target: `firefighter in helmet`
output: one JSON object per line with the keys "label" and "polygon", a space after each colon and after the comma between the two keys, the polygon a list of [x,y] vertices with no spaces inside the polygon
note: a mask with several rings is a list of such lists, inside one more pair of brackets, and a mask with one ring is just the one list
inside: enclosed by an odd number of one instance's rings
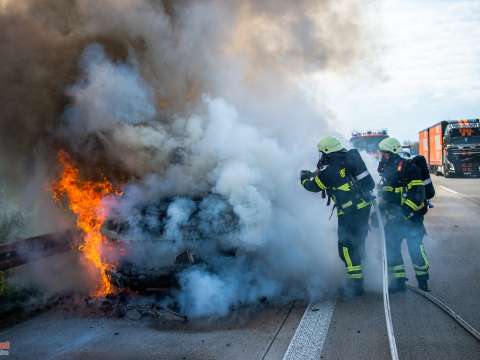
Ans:
{"label": "firefighter in helmet", "polygon": [[381,158],[378,169],[381,179],[379,186],[379,208],[385,220],[385,231],[387,250],[387,257],[390,273],[390,292],[405,291],[405,283],[407,279],[405,273],[405,267],[401,252],[402,241],[406,239],[410,256],[413,264],[419,288],[425,291],[429,291],[428,285],[429,271],[429,264],[423,244],[423,238],[426,233],[423,221],[428,208],[426,200],[424,183],[421,179],[421,172],[419,167],[411,161],[405,159],[400,156],[401,148],[400,142],[394,138],[386,138],[380,142],[379,147]]}
{"label": "firefighter in helmet", "polygon": [[307,190],[313,192],[322,192],[322,197],[328,197],[327,206],[332,200],[337,211],[338,223],[338,249],[340,258],[345,264],[347,272],[346,286],[343,288],[345,296],[358,296],[363,294],[363,273],[362,262],[365,240],[368,233],[368,224],[371,206],[371,193],[375,185],[373,180],[357,150],[353,149],[347,151],[338,139],[332,136],[326,136],[320,140],[317,147],[320,154],[320,158],[315,172],[302,169],[300,177],[302,186]]}

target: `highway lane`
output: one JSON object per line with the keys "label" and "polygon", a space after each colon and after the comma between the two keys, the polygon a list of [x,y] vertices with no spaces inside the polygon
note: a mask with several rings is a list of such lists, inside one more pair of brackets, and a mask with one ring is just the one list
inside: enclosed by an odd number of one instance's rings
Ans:
{"label": "highway lane", "polygon": [[[431,265],[431,286],[433,295],[445,301],[457,312],[478,329],[480,329],[480,313],[478,309],[480,302],[480,206],[476,202],[480,197],[480,179],[445,179],[441,177],[432,177],[438,193],[433,201],[435,206],[427,215],[425,223],[429,234],[425,239],[425,244]],[[411,292],[401,293],[390,296],[395,335],[400,359],[480,359],[480,344],[443,312],[425,299]],[[389,355],[382,301],[379,287],[371,289],[365,297],[344,303],[338,302],[336,307],[322,355],[322,359],[388,359]],[[372,258],[379,257],[378,247],[373,246],[379,235],[372,231],[367,242],[367,255]],[[407,275],[411,284],[417,286],[405,243],[402,253],[407,265]],[[371,277],[375,275],[371,270],[367,276]],[[376,272],[381,272],[378,262]]]}
{"label": "highway lane", "polygon": [[322,354],[321,359],[337,360],[348,359],[363,359],[376,360],[389,359],[390,355],[381,293],[375,292],[370,292],[362,297],[346,301],[339,301],[336,306]]}
{"label": "highway lane", "polygon": [[[183,324],[179,322],[149,319],[137,321],[90,316],[81,316],[51,311],[6,330],[0,331],[0,341],[10,340],[12,344],[11,359],[34,358],[86,359],[101,357],[107,359],[151,358],[178,359],[281,359],[286,351],[306,308],[306,304],[296,303],[292,308],[291,304],[242,309],[221,320],[199,320]],[[431,264],[431,285],[434,295],[445,301],[475,327],[480,328],[480,313],[478,309],[480,293],[480,206],[466,198],[476,199],[480,197],[480,179],[448,179],[432,177],[438,193],[433,202],[435,206],[427,215],[426,226],[429,234],[424,241]],[[377,233],[372,232],[369,238],[367,293],[364,297],[350,301],[337,300],[321,355],[321,359],[388,359],[389,355],[379,278],[381,274]],[[413,293],[391,295],[392,312],[400,359],[480,359],[480,345],[446,315],[424,299]],[[404,252],[411,284],[416,284],[405,247]]]}
{"label": "highway lane", "polygon": [[[480,179],[446,179],[442,177],[432,177],[437,193],[433,201],[435,207],[427,214],[425,223],[428,233],[425,244],[431,267],[431,278],[430,283],[433,295],[443,300],[476,328],[480,328],[480,313],[478,309],[480,302],[480,205],[471,200],[480,199]],[[396,294],[391,297],[392,310],[400,359],[473,359],[480,358],[480,344],[437,308],[416,294],[409,292],[403,294]],[[411,284],[417,286],[405,245],[402,253],[408,264],[407,275]]]}
{"label": "highway lane", "polygon": [[194,320],[184,323],[169,319],[157,319],[147,318],[136,321],[91,315],[80,316],[75,312],[50,311],[11,328],[0,332],[0,341],[11,341],[10,359],[154,359],[177,360],[236,359],[240,360],[251,359],[268,360],[281,359],[286,351],[295,330],[305,309],[305,304],[297,304],[273,305],[258,309],[244,308],[234,312],[224,319],[206,319]]}
{"label": "highway lane", "polygon": [[[426,241],[431,265],[431,283],[433,291],[440,297],[449,303],[470,321],[476,328],[480,328],[480,312],[477,308],[480,304],[480,179],[445,179],[441,177],[433,177],[438,195],[433,200],[434,207],[427,215],[426,227],[429,234]],[[448,191],[440,186],[457,191],[460,195]],[[478,203],[469,200],[479,200]],[[463,197],[464,193],[468,198]]]}
{"label": "highway lane", "polygon": [[447,191],[452,190],[460,195],[470,199],[480,205],[480,178],[445,178],[442,176],[432,176],[434,183],[438,189],[442,189]]}

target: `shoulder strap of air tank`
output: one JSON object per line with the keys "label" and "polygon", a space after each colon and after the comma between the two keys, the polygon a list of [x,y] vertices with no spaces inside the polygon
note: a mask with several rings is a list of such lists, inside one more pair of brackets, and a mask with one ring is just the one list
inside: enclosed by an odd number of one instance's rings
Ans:
{"label": "shoulder strap of air tank", "polygon": [[400,179],[401,183],[406,185],[405,175],[407,167],[411,164],[411,161],[408,159],[401,159],[398,164],[397,167],[397,172],[399,172]]}
{"label": "shoulder strap of air tank", "polygon": [[353,174],[353,170],[351,169],[347,166],[348,164],[346,156],[348,156],[348,151],[347,153],[344,160],[342,165],[346,170],[346,176],[349,182],[350,182],[354,192],[358,194],[361,194],[361,191],[357,180]]}

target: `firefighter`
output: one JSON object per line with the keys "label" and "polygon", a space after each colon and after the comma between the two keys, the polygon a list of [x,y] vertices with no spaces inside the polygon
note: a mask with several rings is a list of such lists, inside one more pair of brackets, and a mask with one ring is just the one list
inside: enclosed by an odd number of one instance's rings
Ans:
{"label": "firefighter", "polygon": [[332,200],[337,211],[338,223],[338,249],[340,258],[345,264],[347,272],[346,286],[342,289],[345,296],[359,296],[363,294],[363,271],[362,262],[365,240],[368,233],[368,224],[371,206],[371,193],[375,185],[373,180],[357,150],[354,149],[347,151],[338,139],[332,136],[328,136],[321,139],[317,146],[320,156],[316,171],[301,170],[300,178],[302,186],[307,190],[313,192],[322,192],[322,197],[328,197],[327,206]]}
{"label": "firefighter", "polygon": [[407,279],[405,273],[405,267],[401,252],[401,243],[406,239],[410,256],[413,264],[419,288],[425,291],[429,291],[428,285],[429,271],[429,264],[423,244],[423,238],[426,232],[423,222],[425,214],[428,208],[425,193],[424,183],[421,179],[421,171],[413,162],[402,158],[399,154],[401,150],[401,145],[397,139],[387,138],[380,142],[379,147],[381,158],[378,169],[381,179],[379,186],[379,208],[385,220],[385,230],[387,253],[390,275],[390,292],[405,291],[405,283]]}

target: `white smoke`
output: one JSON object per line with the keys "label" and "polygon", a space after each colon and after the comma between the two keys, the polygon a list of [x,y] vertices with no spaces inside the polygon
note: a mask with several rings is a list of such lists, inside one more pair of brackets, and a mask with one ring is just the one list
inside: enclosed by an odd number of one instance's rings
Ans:
{"label": "white smoke", "polygon": [[[263,133],[269,128],[261,129],[254,127],[255,120],[244,117],[233,105],[222,99],[204,96],[194,112],[187,118],[179,116],[166,126],[156,114],[141,122],[124,120],[125,111],[114,111],[118,104],[127,103],[126,109],[139,109],[149,104],[141,94],[149,94],[146,79],[141,79],[134,67],[123,64],[113,65],[96,45],[95,50],[103,56],[95,56],[85,65],[87,69],[108,69],[108,76],[101,77],[101,86],[86,73],[88,81],[72,88],[81,90],[75,93],[75,101],[66,116],[66,134],[72,126],[80,139],[100,130],[109,137],[106,142],[113,157],[122,162],[130,155],[116,152],[117,147],[129,146],[133,159],[151,162],[137,167],[150,170],[141,179],[132,181],[124,187],[124,194],[112,212],[129,225],[125,238],[134,240],[141,249],[143,241],[155,241],[158,245],[150,259],[141,258],[136,261],[155,265],[155,259],[173,261],[174,255],[188,247],[205,260],[208,266],[195,268],[180,275],[181,290],[177,296],[183,311],[191,316],[225,314],[231,307],[254,302],[263,297],[301,297],[307,295],[320,296],[319,289],[326,289],[335,270],[326,270],[336,256],[335,237],[327,235],[333,224],[327,222],[328,213],[318,198],[305,193],[297,180],[301,162],[306,163],[314,152],[309,145],[291,149],[279,142],[289,143],[288,139],[278,139]],[[87,120],[90,124],[82,133],[69,116],[83,110],[88,109]],[[164,165],[155,170],[152,164],[158,155],[164,157]],[[235,258],[222,255],[220,249],[235,249]],[[134,86],[125,92],[118,87],[132,84],[124,79],[135,79]],[[105,114],[109,114],[110,129],[103,128]],[[136,110],[130,114],[134,117],[144,112]],[[287,136],[297,131],[293,128],[283,135]],[[161,207],[165,199],[175,199]],[[298,114],[305,114],[305,110],[299,107]],[[193,198],[202,198],[200,202],[193,202]],[[142,156],[142,151],[147,152],[149,157]],[[299,118],[296,123],[301,124],[304,120]],[[317,131],[319,136],[325,131]]]}
{"label": "white smoke", "polygon": [[0,212],[0,244],[14,239],[24,235],[26,223],[29,217],[17,207],[15,203],[8,199],[3,188],[0,183],[0,205],[1,203]]}
{"label": "white smoke", "polygon": [[81,63],[84,72],[82,81],[70,89],[68,93],[75,103],[75,107],[70,110],[74,113],[69,113],[67,118],[69,122],[75,122],[69,124],[69,131],[75,130],[75,126],[81,126],[84,133],[90,133],[114,126],[117,122],[129,124],[139,124],[150,120],[155,114],[155,108],[153,104],[153,92],[139,74],[135,67],[125,64],[115,64],[107,58],[101,46],[95,43],[85,49]]}
{"label": "white smoke", "polygon": [[216,269],[215,273],[202,269],[197,269],[189,270],[182,274],[181,283],[182,290],[178,295],[178,300],[182,309],[188,313],[191,317],[210,315],[214,314],[220,316],[227,315],[229,311],[236,307],[257,302],[262,298],[273,298],[281,293],[281,285],[274,280],[272,276],[266,276],[256,269],[236,261],[237,262],[226,263],[224,269]]}
{"label": "white smoke", "polygon": [[[320,296],[331,288],[344,269],[337,255],[335,218],[328,222],[329,212],[318,195],[305,192],[298,181],[301,168],[314,169],[317,159],[315,144],[321,136],[334,131],[325,118],[306,99],[296,82],[310,70],[347,69],[359,53],[358,6],[329,1],[300,1],[298,7],[286,1],[268,1],[261,4],[253,1],[225,2],[219,1],[179,2],[169,6],[159,1],[88,1],[74,5],[72,24],[55,21],[55,30],[74,27],[70,34],[111,38],[127,49],[114,58],[108,48],[92,41],[84,49],[79,60],[80,76],[66,90],[70,103],[63,113],[61,126],[54,127],[53,131],[84,164],[100,158],[100,164],[122,170],[128,180],[123,186],[124,194],[112,208],[111,218],[127,224],[122,236],[136,243],[136,261],[151,265],[171,263],[178,251],[189,247],[206,262],[180,274],[181,288],[175,298],[189,316],[224,315],[233,307],[256,302],[263,297],[281,299]],[[236,256],[224,255],[233,250]]]}

